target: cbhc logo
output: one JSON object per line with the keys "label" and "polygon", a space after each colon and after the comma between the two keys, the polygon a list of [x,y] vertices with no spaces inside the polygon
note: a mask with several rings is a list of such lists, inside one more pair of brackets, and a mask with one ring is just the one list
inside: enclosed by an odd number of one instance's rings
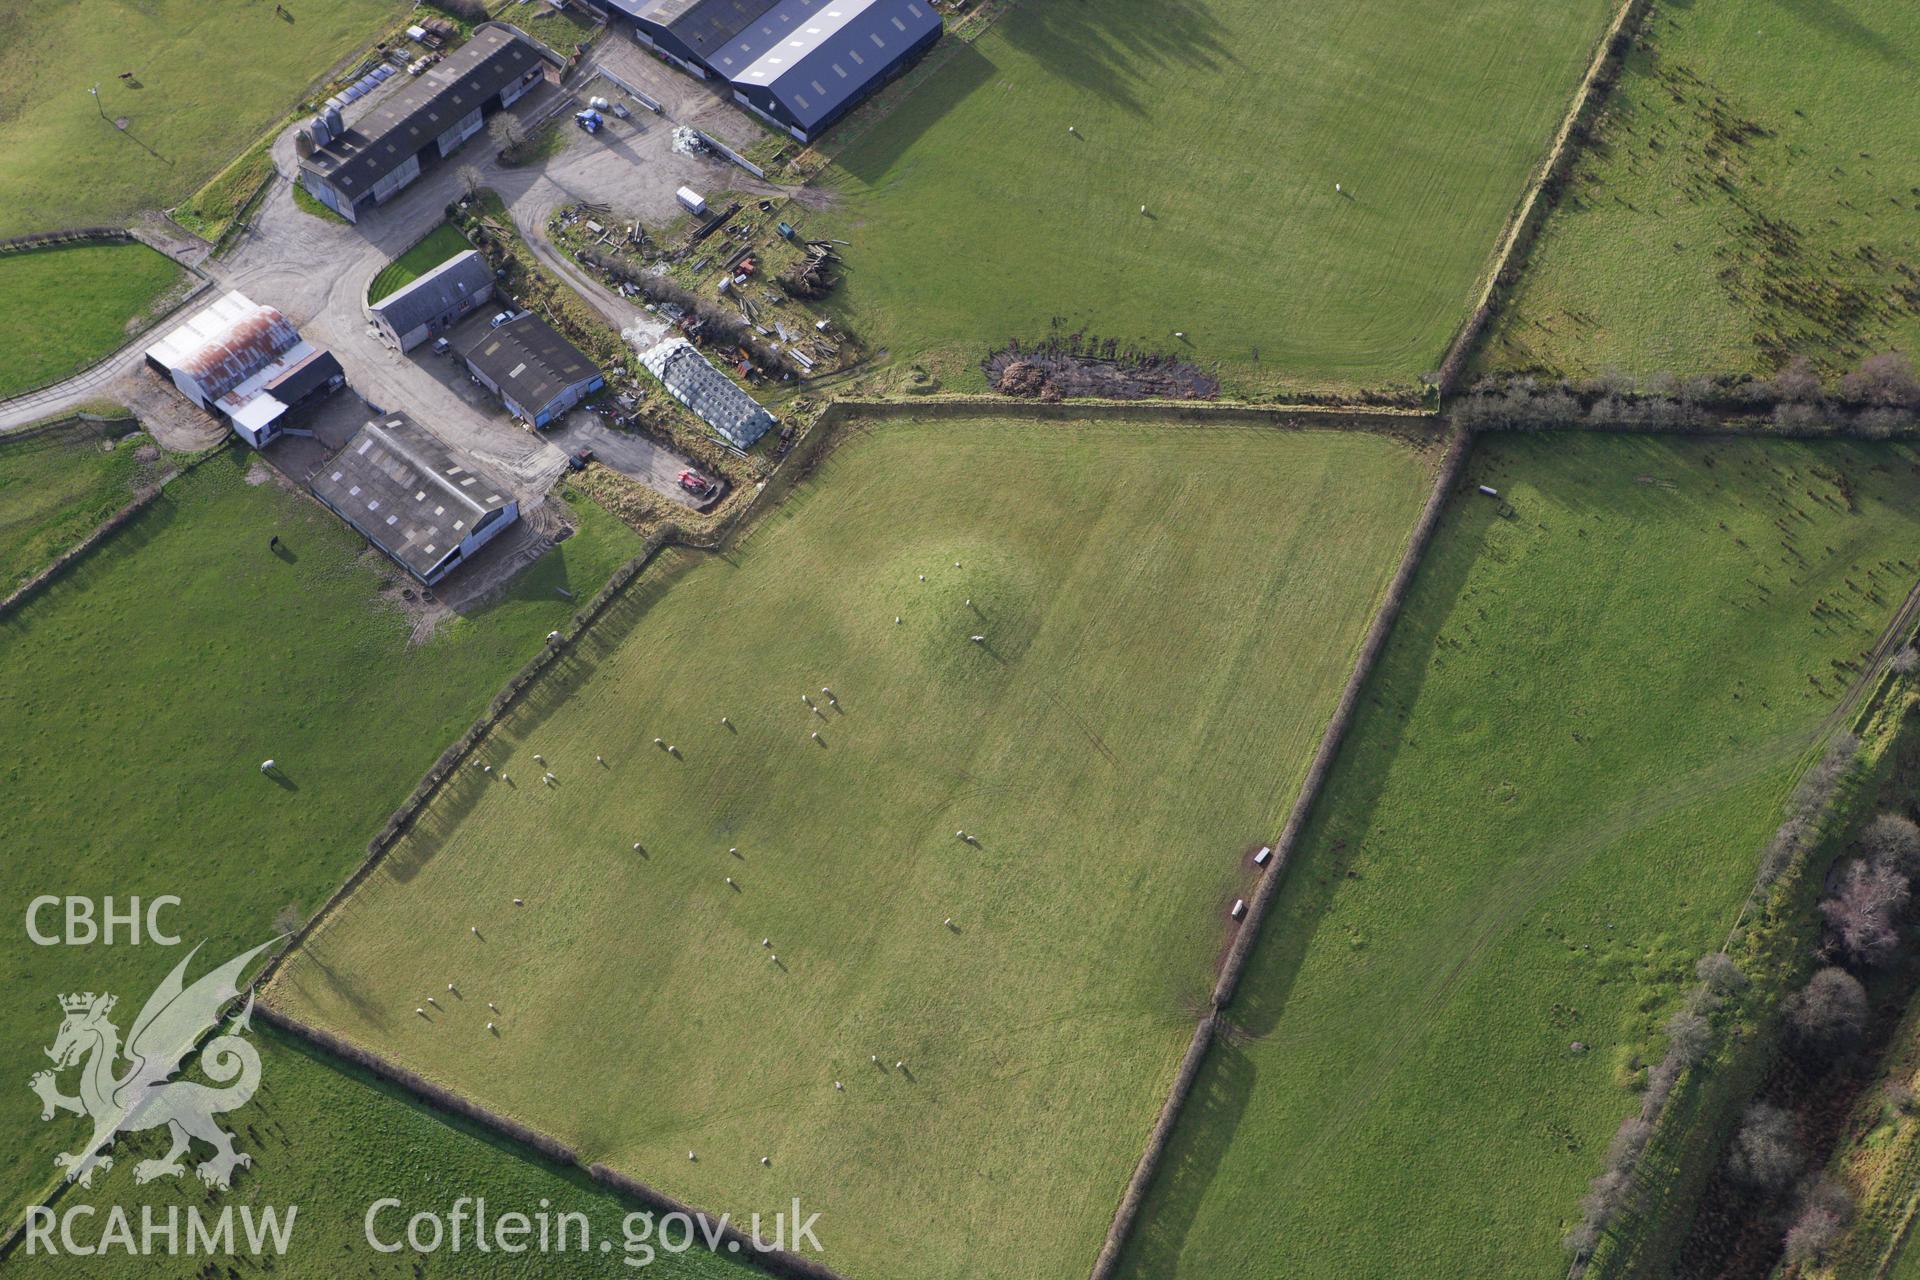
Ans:
{"label": "cbhc logo", "polygon": [[[177,907],[181,901],[177,896],[164,895],[149,899],[142,914],[142,901],[137,895],[127,900],[124,908],[117,910],[113,896],[100,899],[97,913],[95,900],[86,897],[43,895],[31,900],[25,917],[28,936],[37,946],[111,944],[122,941],[129,945],[140,945],[144,921],[146,941],[165,946],[178,945],[180,937],[163,931],[159,914],[164,907]],[[56,927],[65,926],[58,934],[46,934],[40,927],[42,913],[49,908],[65,908],[52,917]],[[116,929],[124,932],[124,938],[116,939]]]}

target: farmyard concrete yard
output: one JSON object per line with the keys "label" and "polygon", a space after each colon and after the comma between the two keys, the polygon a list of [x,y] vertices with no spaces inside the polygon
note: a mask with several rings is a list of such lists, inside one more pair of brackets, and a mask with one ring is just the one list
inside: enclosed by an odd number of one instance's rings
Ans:
{"label": "farmyard concrete yard", "polygon": [[270,1002],[554,1135],[581,1152],[716,1212],[770,1211],[796,1195],[821,1214],[825,1261],[850,1277],[969,1275],[985,1255],[1001,1276],[1055,1276],[1086,1265],[1156,1111],[1229,931],[1228,905],[1252,886],[1249,856],[1283,814],[1429,486],[1430,446],[1373,432],[945,421],[876,427],[848,439],[733,557],[665,557],[609,626],[483,748],[472,766],[271,984]]}

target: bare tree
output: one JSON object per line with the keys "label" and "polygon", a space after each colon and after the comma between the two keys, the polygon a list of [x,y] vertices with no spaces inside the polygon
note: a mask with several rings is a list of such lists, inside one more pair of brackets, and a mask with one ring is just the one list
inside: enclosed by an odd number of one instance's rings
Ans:
{"label": "bare tree", "polygon": [[468,198],[476,197],[483,184],[483,178],[478,168],[471,164],[462,164],[457,172]]}
{"label": "bare tree", "polygon": [[1804,402],[1818,399],[1823,393],[1822,383],[1817,369],[1810,358],[1804,355],[1797,355],[1771,379],[1771,388],[1776,398],[1791,402]]}
{"label": "bare tree", "polygon": [[1850,1041],[1859,1035],[1866,1025],[1868,1009],[1864,988],[1857,980],[1840,968],[1829,967],[1816,972],[1806,986],[1786,1001],[1787,1024],[1804,1040],[1814,1044],[1835,1045]]}
{"label": "bare tree", "polygon": [[499,150],[509,150],[517,146],[524,140],[525,132],[518,120],[512,113],[503,110],[496,113],[490,120],[487,127],[489,135]]}
{"label": "bare tree", "polygon": [[1854,1208],[1851,1196],[1843,1185],[1830,1177],[1823,1175],[1811,1183],[1802,1195],[1799,1209],[1785,1239],[1786,1258],[1791,1264],[1818,1262],[1838,1240],[1853,1216]]}
{"label": "bare tree", "polygon": [[1911,644],[1899,650],[1890,661],[1890,667],[1897,675],[1908,676],[1920,671],[1920,650],[1916,650]]}
{"label": "bare tree", "polygon": [[1731,995],[1743,990],[1750,984],[1732,957],[1723,952],[1712,952],[1702,957],[1696,966],[1696,975],[1707,990],[1722,996]]}
{"label": "bare tree", "polygon": [[1711,1026],[1704,1014],[1684,1008],[1667,1019],[1666,1028],[1669,1038],[1669,1055],[1678,1058],[1683,1067],[1694,1065],[1704,1057],[1712,1042]]}
{"label": "bare tree", "polygon": [[1891,351],[1866,357],[1857,368],[1842,379],[1838,389],[1843,398],[1858,403],[1895,408],[1920,406],[1920,381],[1910,360],[1901,352]]}
{"label": "bare tree", "polygon": [[[1910,880],[1920,873],[1920,825],[1903,815],[1884,812],[1867,825],[1861,836],[1862,846],[1869,858],[1876,863],[1893,869]],[[1908,649],[1901,652],[1911,654],[1914,650]]]}
{"label": "bare tree", "polygon": [[1794,1115],[1784,1109],[1764,1103],[1756,1103],[1747,1109],[1733,1142],[1729,1163],[1734,1176],[1751,1185],[1771,1190],[1785,1187],[1803,1168],[1806,1158],[1799,1141]]}
{"label": "bare tree", "polygon": [[1855,429],[1858,434],[1867,439],[1879,440],[1888,439],[1909,431],[1915,426],[1915,420],[1911,411],[1902,408],[1874,407],[1862,411],[1855,417]]}
{"label": "bare tree", "polygon": [[1892,959],[1899,949],[1900,937],[1896,919],[1908,900],[1910,889],[1906,876],[1894,867],[1861,858],[1848,863],[1837,892],[1820,903],[1820,910],[1849,956],[1859,964],[1880,965]]}

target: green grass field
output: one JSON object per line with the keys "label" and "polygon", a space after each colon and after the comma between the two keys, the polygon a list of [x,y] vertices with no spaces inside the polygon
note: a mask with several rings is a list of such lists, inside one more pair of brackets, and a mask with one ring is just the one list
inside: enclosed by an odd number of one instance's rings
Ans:
{"label": "green grass field", "polygon": [[378,302],[458,254],[473,247],[458,228],[444,223],[376,274],[369,287],[368,303]]}
{"label": "green grass field", "polygon": [[[1920,480],[1909,448],[1554,434],[1483,439],[1424,564],[1229,1015],[1239,1027],[1204,1068],[1133,1242],[1127,1274],[1145,1279],[1290,1275],[1557,1276],[1567,1265],[1559,1243],[1619,1121],[1638,1105],[1625,1086],[1700,955],[1725,938],[1788,791],[1853,672],[1920,572]],[[1514,516],[1472,490],[1482,483],[1500,488]]]}
{"label": "green grass field", "polygon": [[[92,1204],[102,1216],[117,1203],[136,1216],[149,1203],[163,1216],[171,1205],[215,1215],[225,1206],[298,1210],[285,1256],[264,1260],[245,1255],[217,1260],[219,1277],[269,1275],[308,1278],[452,1277],[505,1280],[571,1274],[635,1274],[667,1280],[756,1280],[764,1274],[700,1249],[680,1253],[625,1251],[627,1216],[639,1210],[583,1176],[540,1163],[473,1126],[431,1112],[371,1076],[316,1057],[298,1041],[266,1029],[254,1036],[262,1057],[260,1086],[250,1103],[222,1117],[254,1161],[224,1194],[211,1195],[192,1178],[157,1180],[137,1189],[119,1167],[91,1190],[73,1190],[58,1205]],[[367,1242],[365,1218],[375,1200],[397,1197],[404,1207],[383,1209],[375,1219],[376,1238],[385,1244],[403,1241],[407,1217],[422,1210],[447,1217],[459,1196],[485,1197],[490,1220],[507,1213],[586,1213],[592,1240],[614,1241],[612,1260],[593,1252],[596,1262],[558,1254],[479,1252],[472,1245],[471,1226],[463,1250],[378,1252]],[[102,1261],[28,1250],[23,1244],[7,1262],[9,1274],[61,1278],[82,1275],[177,1280],[187,1259],[162,1253],[142,1259],[119,1252]],[[116,1148],[125,1163],[163,1154],[165,1144],[150,1133],[124,1138]],[[81,1220],[75,1234],[84,1242],[98,1235],[104,1219]],[[630,1271],[620,1261],[629,1256],[648,1264]]]}
{"label": "green grass field", "polygon": [[[58,992],[113,989],[129,1019],[166,970],[152,946],[39,947],[29,943],[21,920],[36,894],[181,897],[171,925],[189,943],[204,941],[209,964],[273,936],[282,910],[313,911],[363,856],[366,842],[436,757],[576,606],[555,593],[562,585],[583,601],[637,548],[633,536],[589,503],[578,507],[582,530],[521,575],[491,607],[444,624],[428,643],[410,644],[411,623],[387,588],[392,574],[351,530],[315,502],[283,492],[244,451],[231,450],[177,481],[139,517],[0,624],[0,716],[10,747],[0,774],[0,820],[9,855],[0,866],[0,895],[16,916],[0,941],[0,1074],[24,1082],[59,1024]],[[0,1204],[9,1219],[54,1177],[53,1152],[80,1139],[67,1123],[41,1125],[24,1092],[6,1127],[14,1155],[0,1176]],[[283,782],[263,778],[257,766],[267,756],[282,762]],[[272,534],[284,540],[283,557],[267,550]]]}
{"label": "green grass field", "polygon": [[142,244],[93,244],[0,255],[0,399],[64,376],[118,349],[185,277],[185,271],[167,257]]}
{"label": "green grass field", "polygon": [[869,130],[856,120],[825,142],[837,164],[822,178],[838,205],[824,220],[846,239],[847,280],[834,305],[853,330],[900,361],[923,360],[961,386],[980,384],[979,360],[1012,338],[1043,339],[1054,324],[1219,365],[1229,388],[1410,386],[1433,367],[1467,315],[1501,229],[1545,151],[1612,10],[1606,0],[1535,4],[1512,0],[1408,0],[1366,7],[1326,0],[1278,7],[1249,0],[1123,0],[1097,6],[1012,5],[976,43],[952,42],[929,58],[938,65]]}
{"label": "green grass field", "polygon": [[661,562],[589,648],[481,750],[502,780],[472,770],[276,978],[267,998],[710,1211],[768,1211],[797,1195],[820,1214],[827,1262],[849,1277],[965,1275],[1056,1277],[1088,1268],[1210,984],[1233,897],[1249,888],[1248,853],[1279,824],[1428,488],[1427,454],[1408,442],[1370,433],[948,422],[886,425],[847,439],[734,556]]}
{"label": "green grass field", "polygon": [[0,441],[0,595],[6,594],[75,544],[134,497],[138,485],[156,480],[165,466],[150,438],[137,431],[112,440],[99,430],[81,429],[37,434]]}
{"label": "green grass field", "polygon": [[[166,206],[186,198],[299,101],[311,84],[405,10],[394,0],[306,0],[279,10],[267,3],[209,5],[195,0],[90,0],[54,6],[0,5],[0,155],[0,235],[124,221],[144,209]],[[98,84],[98,104],[88,90]]]}
{"label": "green grass field", "polygon": [[1914,230],[1920,199],[1912,163],[1920,103],[1910,91],[1913,64],[1920,55],[1920,9],[1901,0],[1808,1],[1758,7],[1723,2],[1659,7],[1608,109],[1598,145],[1583,155],[1568,197],[1548,220],[1510,307],[1481,356],[1483,367],[1585,374],[1616,368],[1633,374],[1770,372],[1793,353],[1805,353],[1830,370],[1853,366],[1861,354],[1920,343],[1920,253]]}

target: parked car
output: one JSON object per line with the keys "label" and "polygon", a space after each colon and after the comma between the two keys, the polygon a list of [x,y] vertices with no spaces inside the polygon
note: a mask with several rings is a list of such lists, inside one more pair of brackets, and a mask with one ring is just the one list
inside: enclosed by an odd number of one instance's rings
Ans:
{"label": "parked car", "polygon": [[444,337],[436,339],[432,345],[431,351],[437,355],[445,355],[450,349],[450,340]]}
{"label": "parked car", "polygon": [[511,311],[502,311],[494,315],[490,320],[490,328],[497,328],[506,323],[513,318]]}

